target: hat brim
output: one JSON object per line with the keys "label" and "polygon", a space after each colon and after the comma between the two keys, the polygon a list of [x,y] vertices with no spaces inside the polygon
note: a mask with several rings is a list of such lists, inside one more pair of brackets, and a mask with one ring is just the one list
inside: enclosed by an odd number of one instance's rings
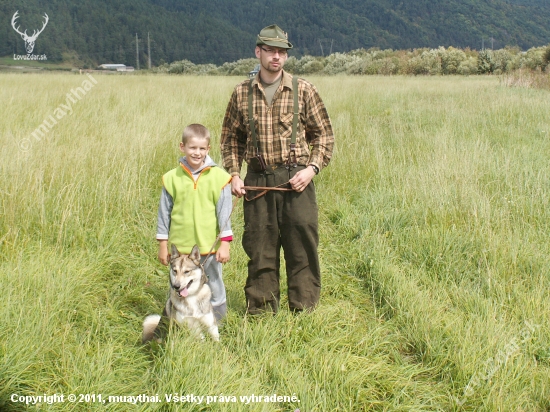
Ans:
{"label": "hat brim", "polygon": [[266,45],[271,47],[275,47],[283,49],[291,49],[294,47],[293,46],[288,40],[282,39],[279,41],[263,40],[258,37],[256,44],[258,46],[262,45]]}

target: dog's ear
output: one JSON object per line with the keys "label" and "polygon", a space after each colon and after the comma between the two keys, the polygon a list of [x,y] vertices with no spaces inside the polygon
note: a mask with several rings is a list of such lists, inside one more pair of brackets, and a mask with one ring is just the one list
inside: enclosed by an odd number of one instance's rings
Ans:
{"label": "dog's ear", "polygon": [[171,246],[171,254],[170,259],[172,260],[180,256],[180,254],[177,248],[173,243]]}
{"label": "dog's ear", "polygon": [[194,260],[195,261],[200,261],[200,251],[198,245],[194,245],[194,246],[190,254],[189,255],[190,259]]}

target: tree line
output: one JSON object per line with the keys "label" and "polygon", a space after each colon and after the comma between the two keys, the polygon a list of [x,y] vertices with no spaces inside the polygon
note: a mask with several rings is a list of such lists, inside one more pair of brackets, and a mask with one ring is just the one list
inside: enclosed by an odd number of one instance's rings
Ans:
{"label": "tree line", "polygon": [[[522,69],[542,72],[550,71],[550,43],[548,46],[534,47],[524,52],[517,48],[504,48],[496,50],[486,49],[480,51],[450,47],[446,48],[442,47],[432,49],[424,48],[409,50],[399,50],[371,48],[354,50],[346,53],[334,53],[328,56],[290,56],[285,65],[285,70],[297,75],[310,75],[314,74],[329,75],[343,74],[356,75],[443,75],[503,74]],[[227,63],[217,66],[213,64],[195,64],[188,60],[184,60],[158,66],[153,71],[157,73],[207,75],[226,75],[245,76],[252,71],[258,62],[254,57]]]}

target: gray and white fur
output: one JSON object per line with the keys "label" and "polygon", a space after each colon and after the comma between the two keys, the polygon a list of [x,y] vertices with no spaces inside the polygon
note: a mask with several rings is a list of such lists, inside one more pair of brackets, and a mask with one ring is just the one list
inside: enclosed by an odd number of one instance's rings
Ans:
{"label": "gray and white fur", "polygon": [[[172,244],[170,266],[170,294],[165,307],[164,313],[167,318],[175,321],[181,326],[186,325],[198,338],[204,338],[201,332],[203,326],[206,329],[214,341],[219,341],[219,332],[211,301],[211,290],[207,283],[207,277],[200,263],[200,255],[199,248],[195,245],[189,255],[181,255],[176,247]],[[155,338],[155,332],[161,321],[161,315],[150,315],[145,318],[143,325],[142,342],[145,343]]]}

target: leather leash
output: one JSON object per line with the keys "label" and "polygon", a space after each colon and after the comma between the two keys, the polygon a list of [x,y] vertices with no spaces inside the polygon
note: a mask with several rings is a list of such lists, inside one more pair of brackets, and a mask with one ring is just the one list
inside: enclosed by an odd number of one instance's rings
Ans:
{"label": "leather leash", "polygon": [[294,189],[290,188],[284,188],[280,186],[286,185],[289,183],[288,181],[284,183],[274,187],[254,186],[245,186],[243,187],[245,190],[260,191],[262,192],[250,199],[249,199],[246,194],[244,197],[246,201],[252,201],[258,198],[263,196],[269,191],[294,191]]}

